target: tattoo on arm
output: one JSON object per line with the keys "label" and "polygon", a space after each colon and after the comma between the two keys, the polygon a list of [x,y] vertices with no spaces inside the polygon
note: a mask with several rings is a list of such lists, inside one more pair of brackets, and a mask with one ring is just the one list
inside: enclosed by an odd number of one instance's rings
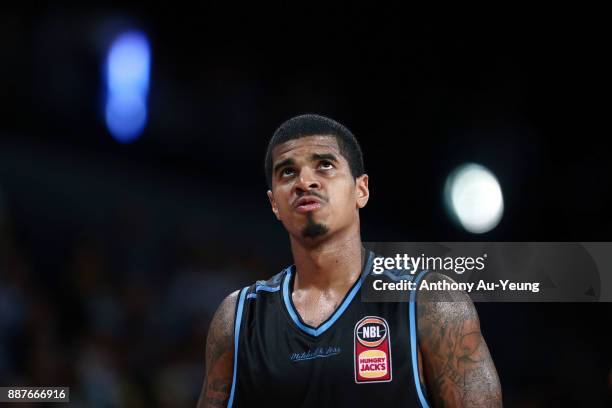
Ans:
{"label": "tattoo on arm", "polygon": [[211,322],[206,341],[205,374],[202,390],[198,404],[198,408],[207,408],[226,407],[228,402],[233,372],[233,351],[234,317],[236,303],[239,291],[236,291],[228,296],[221,304],[217,310]]}
{"label": "tattoo on arm", "polygon": [[[417,316],[419,348],[423,355],[425,380],[430,397],[434,402],[436,407],[502,407],[501,387],[497,373],[487,346],[481,333],[479,320],[474,306],[469,297],[463,292],[449,292],[423,291],[418,294]],[[427,281],[445,280],[452,281],[449,277],[438,273],[432,273],[426,276]]]}

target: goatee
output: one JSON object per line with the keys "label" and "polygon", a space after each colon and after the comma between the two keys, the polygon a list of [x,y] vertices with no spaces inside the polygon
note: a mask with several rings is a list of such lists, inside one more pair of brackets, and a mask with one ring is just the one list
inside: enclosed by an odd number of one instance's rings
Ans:
{"label": "goatee", "polygon": [[320,223],[316,223],[313,219],[312,215],[308,213],[307,218],[307,224],[302,231],[303,238],[314,238],[325,235],[328,231],[328,227],[325,225]]}

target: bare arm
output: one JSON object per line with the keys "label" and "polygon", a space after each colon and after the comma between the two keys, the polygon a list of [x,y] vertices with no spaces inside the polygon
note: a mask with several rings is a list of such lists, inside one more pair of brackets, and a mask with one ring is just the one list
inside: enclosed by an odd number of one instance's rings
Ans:
{"label": "bare arm", "polygon": [[[419,349],[422,354],[425,380],[429,396],[436,407],[502,407],[501,387],[497,373],[486,343],[481,333],[478,315],[472,302],[465,292],[452,292],[420,291],[417,305]],[[424,277],[428,282],[443,280],[453,281],[448,277],[438,273],[432,273]]]}
{"label": "bare arm", "polygon": [[236,291],[225,298],[225,299],[218,308],[213,318],[208,332],[206,344],[205,369],[205,374],[203,386],[197,407],[201,408],[226,407],[228,402],[232,380],[233,372],[234,340],[233,342],[234,330],[235,308],[239,291]]}

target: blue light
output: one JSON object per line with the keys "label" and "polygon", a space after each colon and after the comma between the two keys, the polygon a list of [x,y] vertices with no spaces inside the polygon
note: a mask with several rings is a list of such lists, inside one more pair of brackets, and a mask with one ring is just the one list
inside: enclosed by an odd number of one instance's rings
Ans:
{"label": "blue light", "polygon": [[130,31],[117,36],[110,48],[106,63],[106,99],[105,116],[107,127],[114,138],[121,143],[130,143],[138,138],[146,126],[147,114],[147,102],[150,74],[150,48],[148,40],[143,33],[136,31]]}
{"label": "blue light", "polygon": [[114,94],[108,98],[106,105],[105,116],[108,128],[112,135],[120,142],[128,143],[136,139],[142,132],[146,124],[147,112],[144,100],[136,95],[128,93],[124,94]]}

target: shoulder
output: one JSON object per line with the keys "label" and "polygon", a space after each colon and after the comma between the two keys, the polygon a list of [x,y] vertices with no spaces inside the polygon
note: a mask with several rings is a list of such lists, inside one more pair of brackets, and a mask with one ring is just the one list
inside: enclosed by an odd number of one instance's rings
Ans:
{"label": "shoulder", "polygon": [[223,339],[230,340],[233,335],[236,305],[240,294],[240,290],[236,290],[230,294],[222,301],[214,315],[210,327],[210,335],[219,340]]}
{"label": "shoulder", "polygon": [[[467,325],[474,330],[479,329],[479,319],[474,305],[467,293],[461,290],[420,290],[417,295],[417,311],[419,335],[426,337],[434,327],[439,327],[445,324]],[[430,272],[424,275],[423,279],[430,283],[443,282],[456,283],[451,277],[437,272]]]}
{"label": "shoulder", "polygon": [[[439,302],[448,302],[467,303],[473,306],[473,303],[465,291],[461,290],[449,290],[445,289],[447,286],[436,285],[434,289],[420,289],[417,295],[417,301],[419,305],[424,303]],[[456,281],[449,276],[438,272],[425,272],[422,276],[421,281],[425,281],[429,283],[429,287],[434,287],[430,284],[435,284],[446,282],[453,285]]]}

